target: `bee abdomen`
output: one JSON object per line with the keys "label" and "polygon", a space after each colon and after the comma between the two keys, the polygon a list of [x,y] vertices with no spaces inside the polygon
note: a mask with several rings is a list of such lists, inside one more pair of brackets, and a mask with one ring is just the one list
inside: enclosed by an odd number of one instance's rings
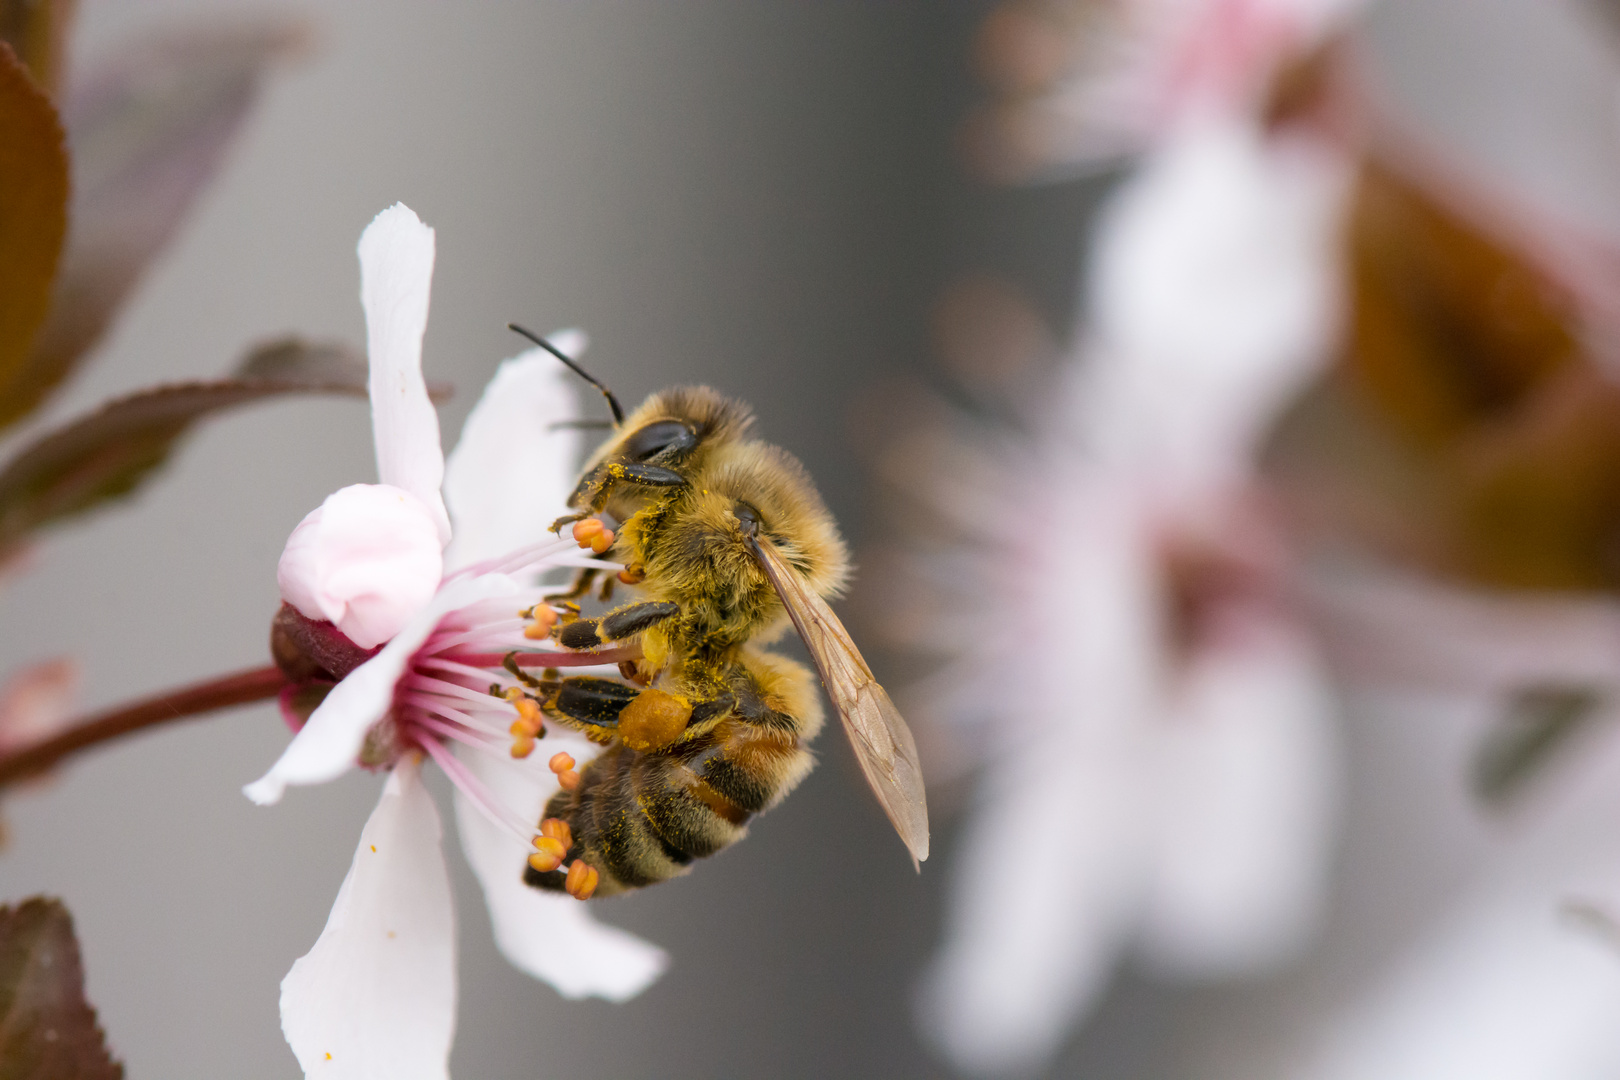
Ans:
{"label": "bee abdomen", "polygon": [[[622,746],[611,747],[586,767],[576,792],[558,792],[547,805],[546,814],[569,822],[575,842],[566,859],[584,858],[604,876],[598,896],[646,886],[682,874],[695,859],[710,856],[743,837],[750,817],[776,802],[810,767],[810,757],[789,734],[726,721],[705,736],[682,745],[680,754],[638,753]],[[524,879],[536,887],[560,892],[566,876],[560,871],[541,873],[529,869]]]}

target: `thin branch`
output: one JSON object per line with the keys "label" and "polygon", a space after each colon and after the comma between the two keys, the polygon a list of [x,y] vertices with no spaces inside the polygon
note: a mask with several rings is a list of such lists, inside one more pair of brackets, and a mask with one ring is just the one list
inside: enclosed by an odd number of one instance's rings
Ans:
{"label": "thin branch", "polygon": [[274,698],[289,681],[275,665],[241,672],[159,694],[85,718],[59,734],[27,746],[0,752],[0,786],[45,770],[72,753],[147,728],[253,702]]}

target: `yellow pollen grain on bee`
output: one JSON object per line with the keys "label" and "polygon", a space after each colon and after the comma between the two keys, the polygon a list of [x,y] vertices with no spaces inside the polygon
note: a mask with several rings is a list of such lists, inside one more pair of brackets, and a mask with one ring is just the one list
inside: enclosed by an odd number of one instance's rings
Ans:
{"label": "yellow pollen grain on bee", "polygon": [[324,1056],[325,1060],[329,1061],[333,1060],[333,1056],[330,1052],[326,1052]]}
{"label": "yellow pollen grain on bee", "polygon": [[566,752],[558,752],[551,757],[548,762],[548,768],[555,773],[561,773],[573,769],[576,763],[574,758]]}
{"label": "yellow pollen grain on bee", "polygon": [[582,859],[576,859],[569,867],[565,884],[566,891],[580,901],[588,899],[594,892],[599,882],[599,873]]}

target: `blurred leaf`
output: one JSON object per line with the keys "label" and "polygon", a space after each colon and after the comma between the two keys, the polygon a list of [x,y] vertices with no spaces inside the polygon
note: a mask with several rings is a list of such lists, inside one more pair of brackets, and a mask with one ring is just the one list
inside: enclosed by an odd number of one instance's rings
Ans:
{"label": "blurred leaf", "polygon": [[1405,175],[1375,160],[1362,173],[1350,219],[1352,307],[1349,338],[1340,368],[1282,420],[1268,451],[1268,471],[1281,480],[1296,514],[1318,535],[1353,538],[1384,554],[1460,580],[1496,587],[1620,591],[1620,390],[1607,360],[1596,354],[1616,294],[1611,256],[1583,237],[1554,236],[1557,230],[1500,201],[1488,206],[1447,177]]}
{"label": "blurred leaf", "polygon": [[1589,729],[1603,699],[1590,689],[1551,687],[1535,687],[1515,695],[1499,723],[1486,734],[1475,759],[1472,781],[1473,791],[1485,803],[1500,808],[1518,795],[1548,764],[1578,736]]}
{"label": "blurred leaf", "polygon": [[212,177],[256,97],[268,67],[303,40],[296,27],[278,26],[165,40],[125,56],[119,65],[74,90],[64,111],[74,154],[72,225],[47,320],[25,365],[0,384],[0,427],[15,421],[39,404],[101,337],[147,265],[173,235],[189,207]]}
{"label": "blurred leaf", "polygon": [[68,193],[68,162],[61,129],[54,108],[27,73],[7,44],[0,43],[0,306],[0,415],[13,407],[6,385],[23,366],[49,307],[52,282],[63,243]]}
{"label": "blurred leaf", "polygon": [[0,553],[24,541],[33,530],[130,493],[167,459],[180,437],[198,420],[214,412],[288,393],[327,392],[366,396],[365,363],[344,346],[306,344],[288,339],[257,348],[232,378],[165,385],[111,401],[93,413],[41,437],[0,470]]}
{"label": "blurred leaf", "polygon": [[36,83],[54,97],[59,96],[64,74],[66,45],[76,6],[75,0],[0,0],[0,40],[8,43],[29,71]]}
{"label": "blurred leaf", "polygon": [[95,1013],[84,997],[82,963],[69,912],[59,901],[33,897],[14,908],[0,907],[0,1078],[10,1080],[122,1080],[124,1069],[111,1058]]}
{"label": "blurred leaf", "polygon": [[1402,435],[1429,447],[1461,434],[1468,426],[1510,413],[1537,384],[1576,360],[1575,305],[1566,291],[1503,242],[1416,183],[1375,161],[1363,170],[1349,223],[1354,305],[1348,363],[1364,391]]}

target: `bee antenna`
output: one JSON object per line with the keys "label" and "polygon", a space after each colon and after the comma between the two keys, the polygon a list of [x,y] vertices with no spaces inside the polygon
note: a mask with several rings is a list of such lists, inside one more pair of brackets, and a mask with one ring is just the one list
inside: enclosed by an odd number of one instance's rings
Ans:
{"label": "bee antenna", "polygon": [[601,382],[585,370],[572,359],[544,338],[523,327],[509,322],[508,329],[524,337],[549,352],[574,372],[599,390],[605,397],[613,414],[615,427],[623,424],[624,417],[622,407],[612,392]]}

